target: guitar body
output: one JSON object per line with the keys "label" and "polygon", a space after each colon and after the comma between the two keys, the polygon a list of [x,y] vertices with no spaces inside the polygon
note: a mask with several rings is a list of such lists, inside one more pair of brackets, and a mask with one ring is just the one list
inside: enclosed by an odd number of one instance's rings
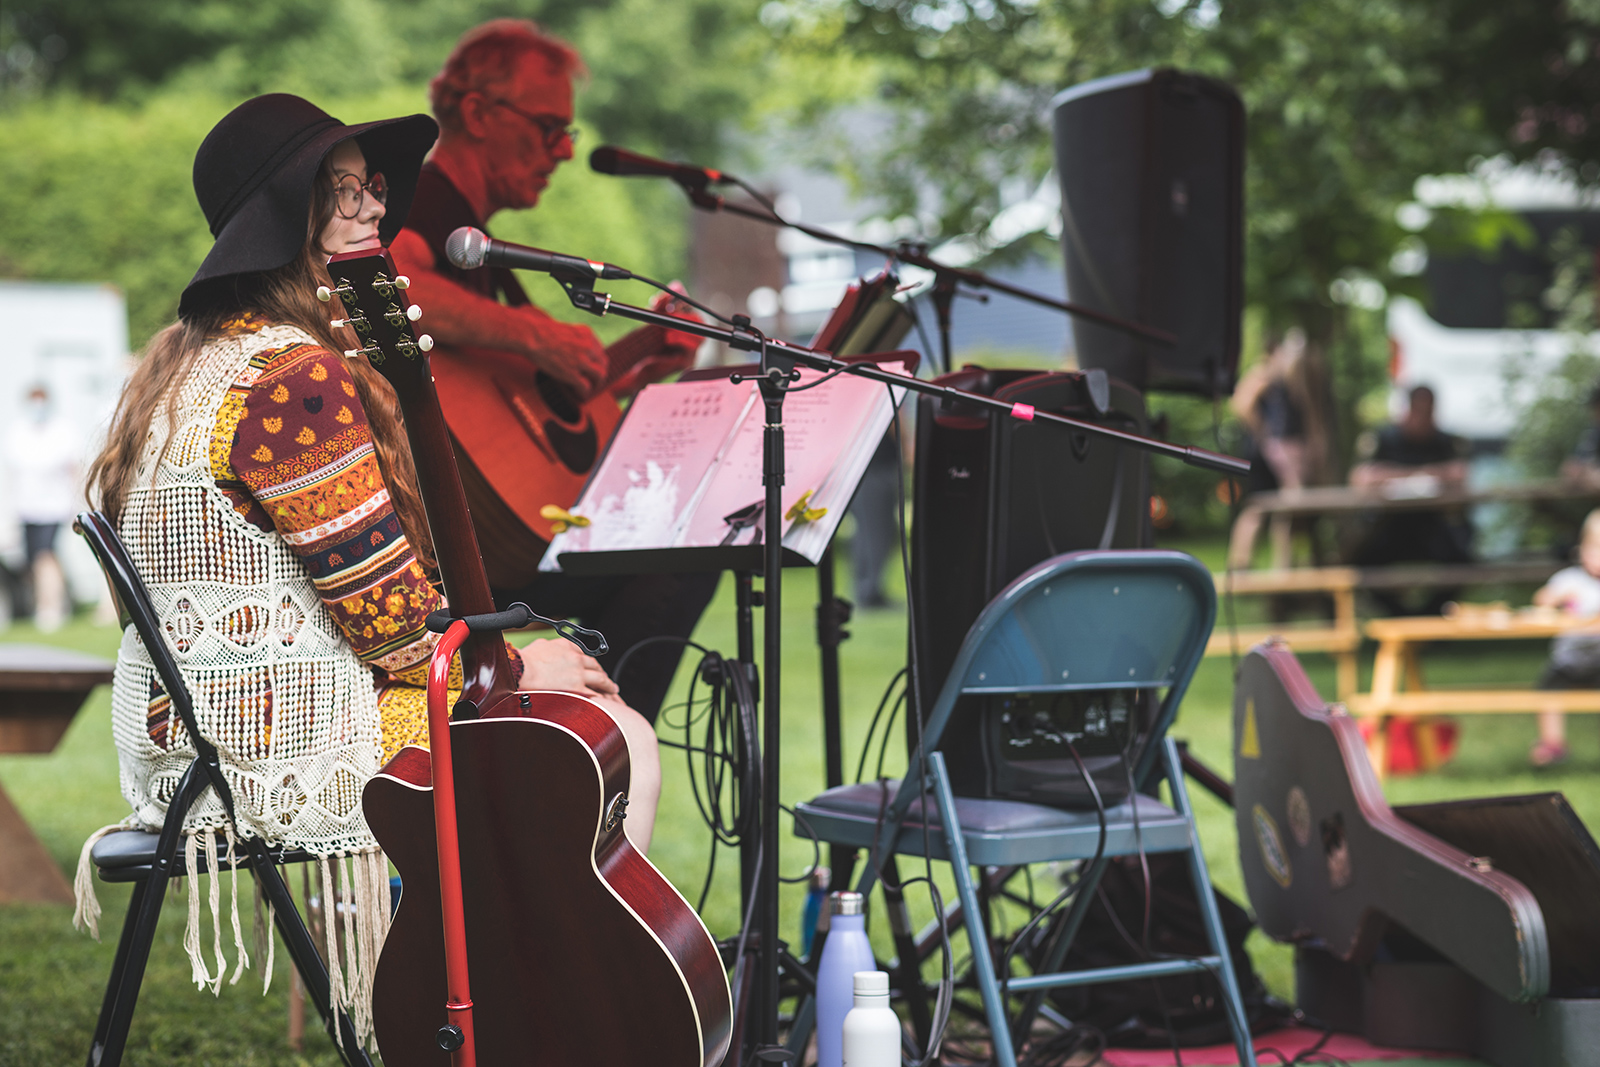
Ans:
{"label": "guitar body", "polygon": [[546,504],[565,508],[575,502],[587,477],[621,418],[620,408],[610,393],[602,393],[585,404],[577,403],[568,387],[531,366],[524,357],[502,350],[475,348],[450,349],[440,346],[430,356],[439,401],[456,447],[469,506],[492,588],[517,588],[533,580],[544,547],[553,536],[549,521],[538,514]]}
{"label": "guitar body", "polygon": [[[625,840],[622,819],[607,828],[608,807],[629,785],[626,745],[608,714],[588,701],[569,694],[539,693],[518,717],[485,717],[451,724],[478,1063],[575,1067],[639,1063],[692,1067],[720,1061],[729,1040],[730,997],[715,945],[689,906],[656,869]],[[373,998],[376,1033],[387,1067],[446,1067],[451,1060],[434,1038],[445,1022],[446,984],[429,756],[423,749],[407,748],[367,785],[363,796],[366,819],[403,878],[403,894],[377,968]],[[517,707],[509,696],[500,707]]]}
{"label": "guitar body", "polygon": [[573,504],[621,419],[621,408],[609,389],[640,362],[660,355],[668,345],[667,332],[653,325],[632,331],[608,347],[607,388],[581,402],[572,389],[513,352],[486,348],[435,348],[430,358],[436,392],[452,438],[475,532],[491,588],[518,589],[535,580],[539,561],[553,534],[550,521],[539,513],[548,504],[565,509]]}

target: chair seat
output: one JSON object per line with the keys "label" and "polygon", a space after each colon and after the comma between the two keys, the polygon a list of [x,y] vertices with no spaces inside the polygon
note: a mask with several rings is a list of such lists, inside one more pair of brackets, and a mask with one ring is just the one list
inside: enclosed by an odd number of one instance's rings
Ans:
{"label": "chair seat", "polygon": [[[1093,857],[1100,834],[1096,811],[1070,811],[1022,802],[957,796],[954,801],[970,863],[982,866],[1002,866]],[[901,784],[896,780],[839,786],[796,806],[795,834],[834,844],[870,849],[876,841],[879,821]],[[1152,797],[1138,795],[1136,799],[1107,808],[1106,856],[1145,853],[1181,851],[1191,847],[1188,820]],[[909,807],[894,851],[904,854],[923,855],[923,806],[920,798]],[[928,852],[932,859],[949,859],[937,806],[930,804]],[[1134,802],[1137,806],[1138,829],[1136,833]]]}
{"label": "chair seat", "polygon": [[[125,830],[107,834],[92,846],[91,857],[104,882],[140,881],[149,876],[157,852],[159,833],[136,830]],[[310,854],[297,850],[270,850],[275,863],[303,862],[311,858]],[[230,870],[233,865],[226,861],[227,848],[225,840],[218,837],[219,868]],[[205,851],[202,847],[198,852],[198,868],[201,873],[209,872]],[[184,874],[183,853],[180,849],[174,874]],[[240,864],[241,868],[249,866],[246,862]]]}

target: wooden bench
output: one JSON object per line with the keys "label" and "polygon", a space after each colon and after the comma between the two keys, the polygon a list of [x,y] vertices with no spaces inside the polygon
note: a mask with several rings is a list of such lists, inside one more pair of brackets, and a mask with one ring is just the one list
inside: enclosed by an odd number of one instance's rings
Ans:
{"label": "wooden bench", "polygon": [[1540,583],[1548,579],[1562,565],[1550,559],[1462,565],[1406,564],[1372,568],[1322,567],[1230,571],[1213,574],[1219,596],[1270,596],[1315,593],[1328,595],[1332,601],[1332,617],[1291,623],[1227,627],[1225,610],[1207,645],[1206,655],[1240,655],[1261,641],[1277,637],[1298,653],[1325,653],[1335,658],[1337,695],[1342,700],[1350,700],[1358,690],[1358,653],[1364,638],[1356,610],[1356,591]]}

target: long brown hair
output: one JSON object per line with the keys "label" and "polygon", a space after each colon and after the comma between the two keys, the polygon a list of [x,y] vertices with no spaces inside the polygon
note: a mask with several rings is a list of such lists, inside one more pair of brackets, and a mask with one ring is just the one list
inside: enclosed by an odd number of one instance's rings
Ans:
{"label": "long brown hair", "polygon": [[[170,387],[189,373],[206,340],[224,331],[228,322],[247,312],[303,329],[330,351],[341,353],[360,346],[349,326],[336,330],[329,325],[329,309],[314,296],[318,285],[331,285],[317,236],[333,216],[336,204],[332,173],[326,164],[314,184],[307,236],[299,256],[281,269],[229,279],[203,311],[174,322],[152,338],[122,392],[103,449],[90,466],[87,477],[90,494],[113,523],[119,523],[143,448],[157,416],[166,418],[169,429],[176,423],[178,390]],[[398,517],[424,568],[435,567],[433,547],[397,400],[387,381],[360,355],[347,360],[370,425],[376,455]]]}

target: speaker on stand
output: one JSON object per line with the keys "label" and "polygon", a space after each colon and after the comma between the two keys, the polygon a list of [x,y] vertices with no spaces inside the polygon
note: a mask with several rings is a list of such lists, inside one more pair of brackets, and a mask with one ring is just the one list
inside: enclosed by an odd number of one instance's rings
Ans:
{"label": "speaker on stand", "polygon": [[1169,331],[1178,337],[1176,345],[1164,346],[1081,319],[1072,322],[1080,368],[1100,367],[1140,390],[1188,391],[1212,397],[1231,394],[1238,363],[1243,295],[1244,112],[1239,96],[1226,83],[1170,69],[1136,71],[1097,80],[1061,92],[1053,102],[1056,166],[1062,194],[1062,243],[1069,299],[1085,306]]}
{"label": "speaker on stand", "polygon": [[[1173,70],[1143,70],[1091,82],[1060,93],[1054,103],[1055,150],[1062,195],[1064,260],[1070,301],[1168,331],[1178,343],[1165,346],[1080,319],[1072,322],[1080,371],[1063,373],[965,368],[939,379],[951,385],[1142,433],[1147,432],[1144,390],[1186,391],[1214,397],[1231,392],[1237,371],[1243,291],[1243,110],[1238,95],[1221,82]],[[914,748],[918,718],[936,698],[968,628],[983,608],[1009,581],[1051,555],[1085,549],[1151,546],[1149,468],[1145,454],[1113,443],[920,398],[918,408],[912,571],[918,702],[907,725]],[[958,794],[1028,796],[1026,776],[985,743],[984,710],[970,700],[958,707],[941,745]]]}

